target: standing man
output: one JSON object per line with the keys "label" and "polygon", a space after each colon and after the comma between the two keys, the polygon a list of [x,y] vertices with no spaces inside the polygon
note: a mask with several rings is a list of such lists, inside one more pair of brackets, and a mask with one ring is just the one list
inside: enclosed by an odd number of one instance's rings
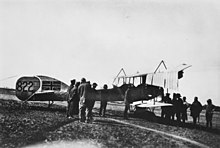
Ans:
{"label": "standing man", "polygon": [[[171,107],[169,106],[165,106],[161,107],[161,117],[164,118],[165,116],[165,119],[170,120],[171,116]],[[167,92],[165,98],[163,95],[162,98],[164,100],[161,100],[165,103],[169,103],[172,104],[171,97],[170,99],[170,94],[168,93]]]}
{"label": "standing man", "polygon": [[181,118],[182,108],[183,102],[181,98],[181,94],[178,93],[177,96],[176,109],[176,113],[177,121],[180,122],[181,122]]}
{"label": "standing man", "polygon": [[182,117],[182,121],[184,124],[187,119],[188,121],[187,112],[188,107],[189,109],[190,104],[186,101],[186,97],[184,95],[183,100],[182,113],[181,119]]}
{"label": "standing man", "polygon": [[71,91],[70,93],[72,97],[73,102],[72,100],[73,104],[73,109],[72,114],[74,115],[78,115],[79,113],[79,100],[80,100],[78,92],[78,88],[80,84],[80,82],[76,82],[76,83],[74,87]]}
{"label": "standing man", "polygon": [[88,119],[88,111],[86,114],[86,109],[88,109],[88,100],[91,98],[89,98],[91,87],[89,83],[87,83],[85,78],[82,78],[81,81],[81,83],[78,89],[79,97],[80,97],[79,106],[79,116],[80,122],[89,122]]}
{"label": "standing man", "polygon": [[[166,106],[166,110],[165,108],[166,112],[165,117],[168,121],[169,120],[171,119],[172,111],[172,106]],[[169,92],[168,94],[167,92],[166,97],[165,103],[167,103],[172,104],[172,100],[171,100]]]}
{"label": "standing man", "polygon": [[[165,118],[166,114],[165,111],[166,113],[166,109],[163,105],[161,108],[161,118]],[[166,102],[167,93],[165,97],[163,94],[162,98],[162,102],[166,103],[164,102]]]}
{"label": "standing man", "polygon": [[178,109],[177,108],[178,104],[177,106],[178,102],[177,104],[177,94],[175,93],[173,93],[173,97],[172,101],[173,107],[172,105],[171,119],[174,120],[175,120],[175,117]]}
{"label": "standing man", "polygon": [[68,95],[67,96],[67,104],[66,115],[68,119],[70,117],[71,119],[70,112],[72,111],[73,107],[72,97],[70,93],[72,88],[74,88],[74,87],[76,80],[74,79],[70,81],[71,83],[67,91]]}
{"label": "standing man", "polygon": [[209,127],[212,128],[212,120],[213,114],[215,107],[212,103],[212,100],[210,99],[207,100],[206,113],[206,127],[209,128]]}
{"label": "standing man", "polygon": [[92,110],[94,106],[95,100],[95,98],[97,93],[96,86],[97,88],[97,83],[93,83],[92,85],[91,92],[92,93],[91,98],[92,99],[88,100],[88,111],[89,121],[92,122],[93,120],[93,115]]}
{"label": "standing man", "polygon": [[133,86],[129,85],[125,93],[124,101],[125,105],[124,114],[124,119],[128,119],[128,111],[130,108],[131,98],[132,100],[131,95],[131,87]]}
{"label": "standing man", "polygon": [[101,100],[100,107],[99,116],[105,117],[105,115],[107,104],[106,96],[108,95],[108,90],[107,92],[108,86],[105,84],[103,87],[104,89],[101,95]]}
{"label": "standing man", "polygon": [[193,117],[193,124],[196,125],[197,118],[199,118],[199,116],[202,110],[202,104],[198,101],[198,97],[196,97],[195,96],[194,101],[191,106],[190,108],[191,112],[191,116]]}

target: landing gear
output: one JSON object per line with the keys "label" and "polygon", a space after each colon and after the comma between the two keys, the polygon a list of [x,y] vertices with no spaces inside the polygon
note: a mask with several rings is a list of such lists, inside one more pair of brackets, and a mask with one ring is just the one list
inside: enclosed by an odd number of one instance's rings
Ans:
{"label": "landing gear", "polygon": [[154,112],[149,108],[146,108],[136,107],[136,109],[134,113],[134,117],[145,119],[147,119],[149,121],[155,121],[156,120],[156,116]]}
{"label": "landing gear", "polygon": [[29,104],[27,101],[22,101],[21,106],[22,109],[27,109]]}
{"label": "landing gear", "polygon": [[52,107],[50,106],[53,105],[54,101],[49,101],[48,104],[48,108]]}

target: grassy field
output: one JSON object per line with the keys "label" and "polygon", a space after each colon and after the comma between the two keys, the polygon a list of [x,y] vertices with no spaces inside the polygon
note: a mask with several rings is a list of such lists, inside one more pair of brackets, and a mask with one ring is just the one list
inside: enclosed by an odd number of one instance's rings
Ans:
{"label": "grassy field", "polygon": [[[14,89],[4,88],[0,88],[0,98],[8,98],[4,96],[6,95],[4,94],[12,95],[12,96],[9,97],[17,100],[16,96],[13,96],[15,95],[15,91]],[[107,109],[114,110],[118,110],[123,111],[124,107],[123,103],[121,102],[110,102],[107,104],[113,104],[107,106]],[[213,115],[213,128],[220,129],[220,111],[216,111],[215,111]],[[202,126],[206,126],[205,111],[204,109],[200,115],[200,122],[198,124]],[[160,107],[158,107],[154,109],[154,113],[159,117],[161,115],[161,111]],[[188,108],[188,121],[185,122],[190,123],[192,123],[192,117],[190,115],[190,111]],[[56,104],[61,105],[62,105],[66,106],[66,102],[56,102]],[[96,101],[95,107],[98,109],[100,105],[100,102],[98,101]],[[219,110],[220,107],[218,107],[218,110]]]}
{"label": "grassy field", "polygon": [[[124,110],[124,106],[123,103],[113,102],[109,102],[107,108],[107,110],[113,110],[111,111],[118,110],[122,111]],[[213,128],[220,129],[220,113],[219,111],[215,111],[213,115]],[[200,122],[197,124],[200,125],[205,127],[206,125],[205,110],[203,110],[200,115]],[[157,117],[160,117],[161,115],[161,109],[162,108],[158,107],[154,109],[154,112]],[[188,121],[185,122],[191,124],[193,123],[193,119],[190,115],[190,111],[188,108]],[[94,107],[98,109],[100,105],[100,102],[97,101],[95,105],[96,106]],[[144,117],[142,118],[146,118],[148,117]]]}
{"label": "grassy field", "polygon": [[[77,144],[89,147],[145,147],[194,147],[201,147],[197,144],[194,144],[183,139],[178,139],[159,133],[140,128],[137,127],[149,128],[155,130],[189,139],[214,148],[216,147],[220,147],[220,132],[215,132],[218,130],[208,131],[203,128],[193,128],[189,127],[172,125],[161,123],[155,120],[148,120],[148,115],[145,119],[132,117],[128,120],[123,120],[123,112],[124,106],[121,104],[117,104],[109,103],[107,109],[106,118],[100,117],[98,116],[99,106],[99,102],[96,102],[94,110],[94,122],[91,124],[82,123],[78,122],[79,118],[76,115],[74,119],[67,119],[65,112],[65,102],[60,105],[53,105],[52,108],[47,108],[47,103],[30,102],[25,105],[23,105],[21,101],[12,98],[12,94],[4,97],[4,99],[0,98],[0,147],[7,148],[13,148],[31,146],[35,147],[35,144],[40,144],[40,147],[52,147],[51,143],[56,145],[59,148],[58,143],[64,143],[63,147],[70,147]],[[113,120],[121,121],[125,123],[116,122]],[[159,114],[159,109],[154,110]]]}
{"label": "grassy field", "polygon": [[[47,102],[42,103],[38,102],[29,102],[25,105],[12,94],[8,95],[0,94],[0,147],[13,148],[31,146],[35,146],[35,144],[43,144],[38,147],[48,147],[46,145],[53,143],[57,146],[57,143],[64,142],[64,147],[70,147],[76,144],[83,145],[87,144],[87,147],[194,147],[201,147],[197,144],[185,141],[184,138],[186,138],[204,145],[215,148],[220,147],[220,113],[216,111],[213,117],[213,130],[207,130],[205,127],[205,110],[201,113],[199,126],[193,127],[191,116],[188,116],[187,126],[183,125],[179,125],[174,122],[170,124],[164,123],[160,116],[161,108],[155,108],[154,112],[156,117],[149,116],[149,114],[141,114],[138,118],[132,114],[130,114],[130,120],[123,120],[123,113],[124,107],[123,103],[113,102],[108,103],[106,114],[106,118],[100,117],[98,115],[100,104],[99,100],[95,104],[94,111],[94,122],[91,124],[83,124],[77,121],[79,120],[77,114],[74,119],[66,119],[66,102],[56,102],[51,108],[47,108]],[[183,139],[178,139],[159,133],[139,128],[138,127],[148,128],[173,135],[182,137]],[[119,122],[115,122],[114,120],[122,121],[127,124],[123,124]]]}

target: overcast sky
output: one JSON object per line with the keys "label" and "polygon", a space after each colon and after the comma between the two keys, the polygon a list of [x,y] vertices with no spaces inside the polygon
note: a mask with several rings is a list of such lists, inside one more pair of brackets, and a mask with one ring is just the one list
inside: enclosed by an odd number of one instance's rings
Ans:
{"label": "overcast sky", "polygon": [[75,78],[79,81],[83,76],[92,82],[97,82],[101,88],[104,83],[111,84],[114,78],[122,67],[129,74],[133,74],[139,71],[140,73],[153,72],[161,61],[164,60],[168,68],[174,67],[184,63],[192,65],[192,67],[186,70],[183,77],[180,81],[180,92],[187,97],[189,102],[192,102],[194,96],[198,96],[202,103],[204,104],[208,98],[213,99],[213,103],[220,105],[220,2],[212,0],[108,0],[0,0],[0,86],[14,87],[16,79],[7,79],[8,77],[26,75],[35,75],[39,74],[51,76],[59,79],[69,84],[69,80]]}

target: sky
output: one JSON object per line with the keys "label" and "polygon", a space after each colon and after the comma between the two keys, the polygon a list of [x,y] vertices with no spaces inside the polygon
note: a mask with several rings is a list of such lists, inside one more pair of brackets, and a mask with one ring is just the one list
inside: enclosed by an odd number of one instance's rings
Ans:
{"label": "sky", "polygon": [[153,72],[163,59],[168,69],[185,63],[193,66],[184,71],[184,75],[180,82],[179,91],[182,95],[187,97],[188,102],[192,102],[194,97],[197,96],[203,105],[210,97],[215,105],[220,105],[220,41],[220,2],[217,0],[111,0],[0,0],[0,86],[14,88],[16,80],[19,76],[28,75],[44,75],[51,76],[63,81],[68,84],[72,78],[79,80],[83,77],[92,82],[97,82],[100,89],[105,83],[110,86],[121,68],[124,68],[127,74]]}

